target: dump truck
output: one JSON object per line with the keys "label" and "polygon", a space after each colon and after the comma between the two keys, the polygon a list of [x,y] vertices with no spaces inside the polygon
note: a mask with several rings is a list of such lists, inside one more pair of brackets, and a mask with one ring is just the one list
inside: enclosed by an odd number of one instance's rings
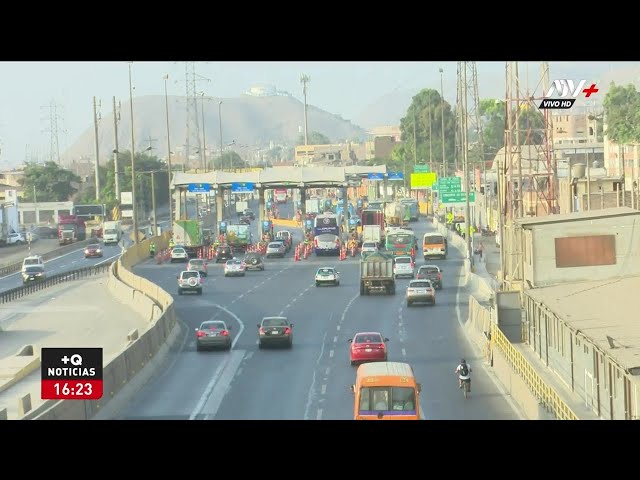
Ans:
{"label": "dump truck", "polygon": [[239,251],[246,251],[247,247],[252,244],[252,236],[250,226],[242,224],[233,224],[227,226],[226,239],[226,243],[231,246],[234,252]]}
{"label": "dump truck", "polygon": [[395,295],[395,279],[393,269],[394,261],[392,256],[380,252],[376,252],[369,255],[361,260],[360,265],[360,295],[369,295],[371,291],[380,291],[386,294]]}
{"label": "dump truck", "polygon": [[197,257],[200,248],[204,246],[204,237],[202,229],[202,224],[197,220],[175,220],[173,226],[173,240],[175,245],[184,247],[189,257],[193,258]]}

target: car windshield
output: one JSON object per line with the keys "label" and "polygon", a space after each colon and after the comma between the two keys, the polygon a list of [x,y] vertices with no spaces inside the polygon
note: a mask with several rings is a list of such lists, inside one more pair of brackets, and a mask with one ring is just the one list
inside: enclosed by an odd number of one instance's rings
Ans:
{"label": "car windshield", "polygon": [[355,337],[354,343],[360,344],[361,343],[383,343],[383,340],[380,334],[360,334]]}
{"label": "car windshield", "polygon": [[282,244],[281,242],[271,242],[273,243],[269,243],[268,248],[280,248]]}
{"label": "car windshield", "polygon": [[287,326],[287,320],[283,318],[265,318],[262,323],[263,327]]}
{"label": "car windshield", "polygon": [[278,238],[283,238],[285,239],[289,237],[289,232],[278,232],[277,235]]}
{"label": "car windshield", "polygon": [[40,273],[44,271],[43,267],[33,265],[35,266],[29,266],[25,268],[25,272],[28,273]]}
{"label": "car windshield", "polygon": [[39,259],[25,259],[24,261],[24,265],[38,265],[42,262],[39,261]]}
{"label": "car windshield", "polygon": [[255,253],[245,254],[245,260],[259,259],[260,258],[258,254]]}
{"label": "car windshield", "polygon": [[189,264],[191,265],[189,266],[200,266],[204,265],[204,260],[199,259],[197,260],[191,260]]}
{"label": "car windshield", "polygon": [[94,244],[90,245],[88,245],[87,249],[93,250],[100,249],[100,245]]}
{"label": "car windshield", "polygon": [[230,247],[218,247],[217,253],[230,253]]}
{"label": "car windshield", "polygon": [[409,257],[397,257],[395,261],[398,264],[410,264],[411,262],[411,258]]}
{"label": "car windshield", "polygon": [[410,288],[427,288],[431,287],[431,283],[427,281],[419,281],[415,282],[411,282],[409,285]]}
{"label": "car windshield", "polygon": [[198,272],[192,272],[186,271],[182,273],[182,277],[183,279],[196,278],[200,275],[199,274]]}
{"label": "car windshield", "polygon": [[361,246],[364,248],[376,248],[376,244],[372,242],[366,242]]}
{"label": "car windshield", "polygon": [[415,389],[411,387],[363,387],[360,393],[360,402],[359,409],[361,414],[371,412],[387,411],[416,413],[416,400]]}
{"label": "car windshield", "polygon": [[218,321],[210,321],[206,322],[203,322],[200,327],[200,330],[226,330],[226,326],[224,322]]}
{"label": "car windshield", "polygon": [[174,248],[173,250],[173,254],[174,253],[184,254],[185,252],[185,250],[181,248]]}
{"label": "car windshield", "polygon": [[436,235],[434,236],[428,236],[424,237],[424,244],[432,245],[437,244],[443,244],[444,240],[442,236]]}
{"label": "car windshield", "polygon": [[232,259],[234,260],[229,260],[227,261],[227,265],[240,265],[241,263],[241,261],[236,259]]}
{"label": "car windshield", "polygon": [[318,270],[318,274],[324,275],[328,274],[332,274],[334,273],[334,269],[330,268],[322,268]]}
{"label": "car windshield", "polygon": [[322,234],[315,237],[317,238],[319,242],[335,242],[339,238],[335,235],[329,234]]}
{"label": "car windshield", "polygon": [[438,267],[421,267],[421,273],[426,274],[430,274],[439,273],[439,271]]}

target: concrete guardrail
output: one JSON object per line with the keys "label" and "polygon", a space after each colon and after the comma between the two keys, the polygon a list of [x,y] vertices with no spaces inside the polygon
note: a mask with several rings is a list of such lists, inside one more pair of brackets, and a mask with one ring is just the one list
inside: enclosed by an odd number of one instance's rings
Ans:
{"label": "concrete guardrail", "polygon": [[[132,273],[130,268],[149,257],[149,243],[153,240],[159,250],[167,247],[172,232],[165,232],[162,236],[145,240],[127,249],[116,263],[112,263],[108,285],[109,290],[120,299],[126,299],[134,309],[149,319],[149,327],[144,331],[135,330],[129,333],[123,340],[126,344],[120,353],[105,365],[103,371],[103,397],[99,400],[50,400],[23,415],[22,420],[88,420],[95,416],[163,349],[167,349],[178,337],[180,328],[176,320],[172,295],[153,283]],[[20,402],[29,403],[31,399],[20,399]]]}

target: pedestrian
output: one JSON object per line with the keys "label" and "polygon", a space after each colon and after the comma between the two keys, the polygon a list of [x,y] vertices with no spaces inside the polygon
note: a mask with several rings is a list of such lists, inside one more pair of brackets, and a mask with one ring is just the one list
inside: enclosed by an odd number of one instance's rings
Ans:
{"label": "pedestrian", "polygon": [[483,259],[483,251],[484,247],[482,242],[480,242],[478,247],[478,251],[479,257],[482,262]]}

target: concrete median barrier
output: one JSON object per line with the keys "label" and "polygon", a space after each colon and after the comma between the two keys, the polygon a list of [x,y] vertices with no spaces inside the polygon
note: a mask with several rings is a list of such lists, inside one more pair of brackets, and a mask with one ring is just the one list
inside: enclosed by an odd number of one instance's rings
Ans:
{"label": "concrete median barrier", "polygon": [[131,383],[143,385],[139,380],[138,375],[145,367],[154,362],[154,358],[160,352],[166,352],[174,342],[180,338],[180,328],[176,320],[172,296],[156,285],[132,273],[131,268],[149,257],[149,243],[154,241],[158,249],[167,248],[171,233],[166,231],[162,236],[140,242],[125,251],[118,261],[111,266],[107,285],[111,293],[119,299],[125,301],[134,309],[149,319],[149,326],[144,331],[134,330],[123,339],[123,350],[103,367],[103,395],[101,399],[90,401],[47,401],[25,414],[21,419],[28,420],[81,420],[94,418],[126,387]]}

